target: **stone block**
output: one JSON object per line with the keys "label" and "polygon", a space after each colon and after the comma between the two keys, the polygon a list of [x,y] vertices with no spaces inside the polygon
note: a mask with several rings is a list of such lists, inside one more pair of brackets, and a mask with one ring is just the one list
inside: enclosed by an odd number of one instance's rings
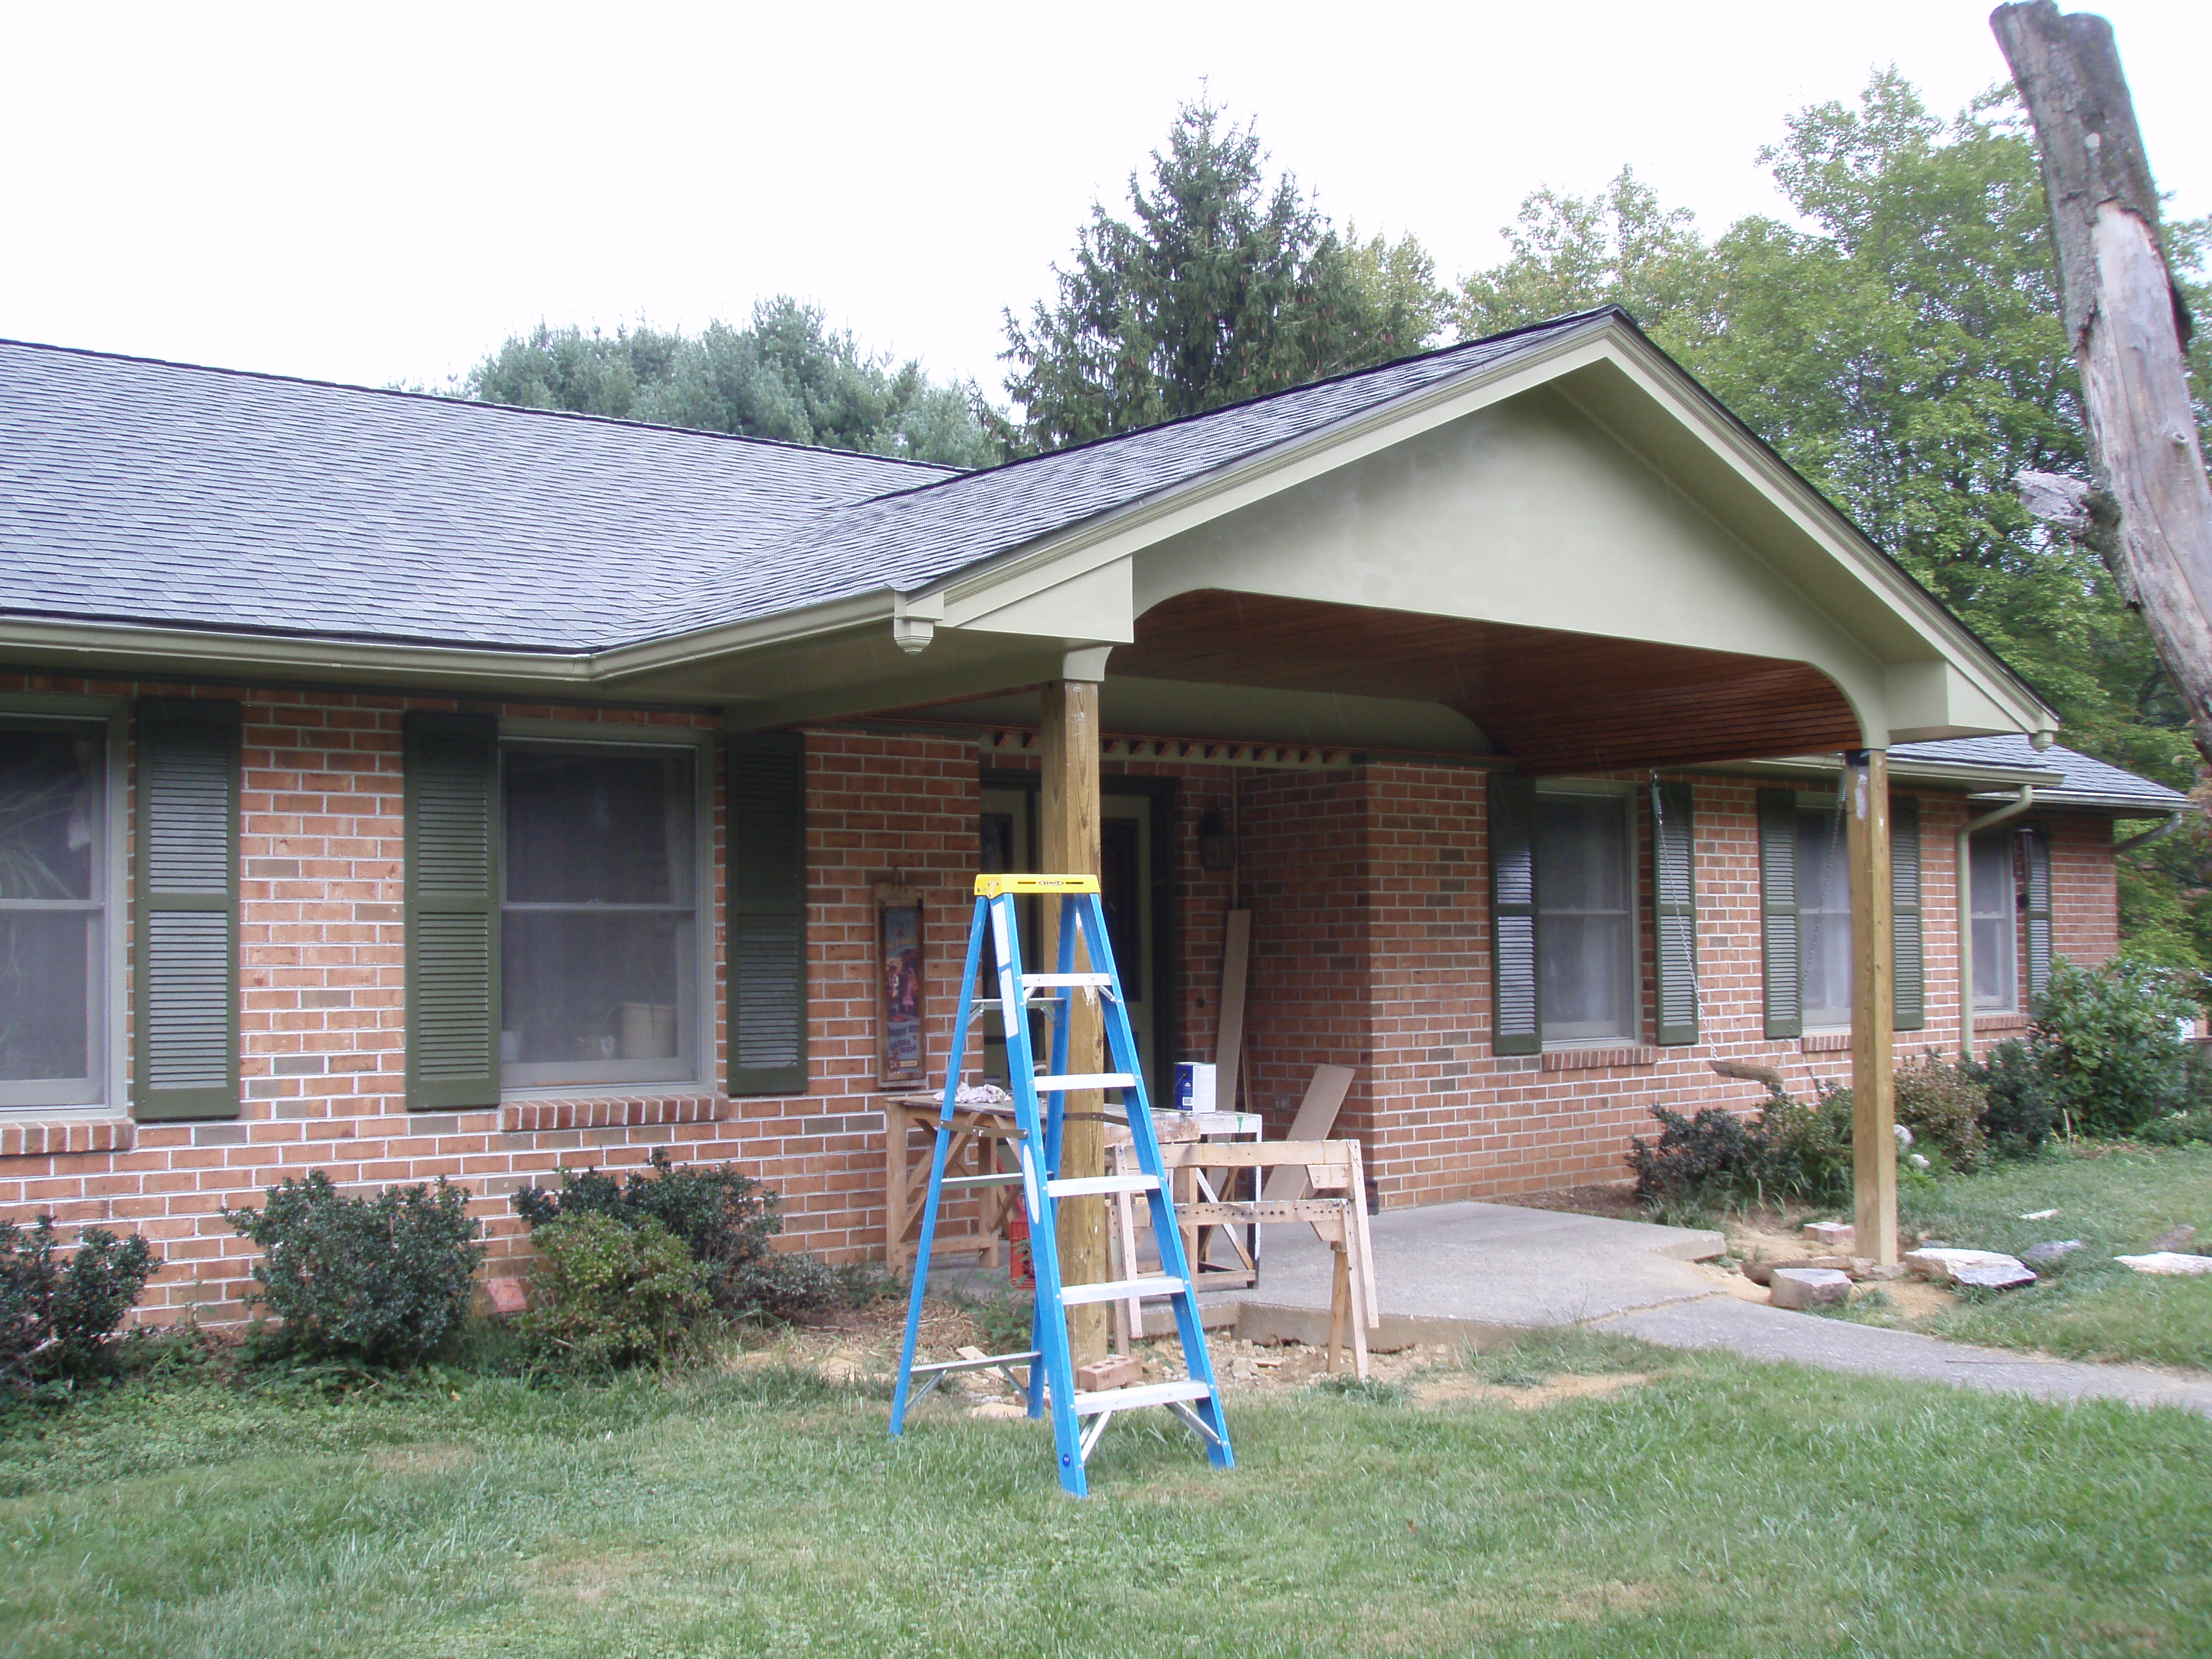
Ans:
{"label": "stone block", "polygon": [[1776,1307],[1797,1310],[1844,1302],[1849,1297],[1852,1282],[1847,1273],[1829,1268],[1784,1267],[1776,1269],[1771,1279],[1771,1302]]}
{"label": "stone block", "polygon": [[1856,1229],[1853,1224],[1837,1222],[1815,1222],[1806,1224],[1802,1231],[1814,1243],[1848,1253],[1856,1244]]}
{"label": "stone block", "polygon": [[1093,1392],[1132,1386],[1139,1380],[1141,1372],[1139,1362],[1132,1357],[1116,1357],[1077,1368],[1076,1384],[1079,1392]]}
{"label": "stone block", "polygon": [[2197,1230],[2192,1225],[2185,1224],[2174,1226],[2151,1242],[2148,1251],[2152,1254],[2190,1252],[2196,1238]]}
{"label": "stone block", "polygon": [[483,1312],[493,1317],[510,1317],[525,1310],[526,1299],[522,1281],[516,1278],[501,1277],[489,1279],[482,1282],[481,1287]]}
{"label": "stone block", "polygon": [[2170,1251],[2163,1251],[2139,1255],[2121,1255],[2116,1259],[2136,1273],[2157,1275],[2200,1275],[2212,1273],[2212,1256],[2182,1254]]}
{"label": "stone block", "polygon": [[1982,1286],[1987,1288],[2011,1288],[2035,1283],[2037,1275],[2016,1258],[2002,1253],[1946,1247],[1925,1247],[1905,1255],[1903,1264],[1917,1275],[1939,1284]]}

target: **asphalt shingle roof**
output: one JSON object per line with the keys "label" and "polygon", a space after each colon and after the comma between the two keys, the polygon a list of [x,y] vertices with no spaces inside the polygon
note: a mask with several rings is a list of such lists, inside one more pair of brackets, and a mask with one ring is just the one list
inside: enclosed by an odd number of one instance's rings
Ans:
{"label": "asphalt shingle roof", "polygon": [[1892,759],[1917,759],[1992,768],[2015,768],[2024,771],[2062,772],[2066,779],[2063,786],[2038,787],[2037,799],[2059,805],[2070,801],[2103,805],[2140,804],[2149,812],[2177,810],[2188,805],[2186,796],[2151,781],[2056,744],[2038,752],[2025,734],[2005,735],[1896,744],[1889,750]]}
{"label": "asphalt shingle roof", "polygon": [[868,591],[914,590],[970,564],[1189,482],[1213,470],[1545,343],[1609,313],[1589,313],[986,471],[965,474],[872,456],[0,342],[0,612],[556,652],[597,649],[769,616]]}

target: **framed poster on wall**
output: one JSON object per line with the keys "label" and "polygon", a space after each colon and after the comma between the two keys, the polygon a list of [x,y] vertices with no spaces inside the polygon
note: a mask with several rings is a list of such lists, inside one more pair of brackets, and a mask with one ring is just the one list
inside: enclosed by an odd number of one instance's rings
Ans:
{"label": "framed poster on wall", "polygon": [[884,1091],[903,1091],[927,1086],[925,1045],[921,895],[915,890],[879,884],[875,890],[878,912],[878,1084]]}

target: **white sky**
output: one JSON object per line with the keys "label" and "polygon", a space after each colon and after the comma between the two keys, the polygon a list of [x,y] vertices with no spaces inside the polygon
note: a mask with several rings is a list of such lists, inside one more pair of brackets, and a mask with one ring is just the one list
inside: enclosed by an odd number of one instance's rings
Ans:
{"label": "white sky", "polygon": [[[1110,204],[1202,80],[1343,222],[1421,236],[1449,275],[1492,261],[1519,198],[1539,183],[1587,193],[1629,161],[1668,203],[1692,206],[1710,234],[1741,212],[1779,209],[1754,152],[1805,102],[1856,96],[1872,66],[1893,61],[1945,114],[2005,73],[1980,0],[1660,3],[1224,4],[652,5],[73,5],[0,0],[1,336],[376,385],[442,379],[534,320],[699,325],[781,290],[816,301],[865,342],[1000,390],[1000,307],[1041,295],[1094,198]],[[2110,0],[2154,170],[2185,216],[2212,211],[2202,66],[2212,58],[2212,8],[2199,0]]]}

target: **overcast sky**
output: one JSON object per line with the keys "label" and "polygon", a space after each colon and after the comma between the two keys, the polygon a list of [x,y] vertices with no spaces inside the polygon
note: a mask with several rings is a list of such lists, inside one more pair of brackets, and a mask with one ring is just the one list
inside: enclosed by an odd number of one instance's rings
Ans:
{"label": "overcast sky", "polygon": [[[1893,62],[1946,113],[2005,73],[1980,0],[1661,3],[1230,4],[792,6],[677,5],[76,6],[1,0],[0,143],[8,159],[0,259],[0,336],[369,384],[441,380],[533,321],[697,325],[781,291],[816,301],[869,343],[999,390],[1001,307],[1040,295],[1094,198],[1120,203],[1127,177],[1201,87],[1261,134],[1340,223],[1421,236],[1449,275],[1492,261],[1519,198],[1540,184],[1588,193],[1626,162],[1713,233],[1742,212],[1779,209],[1754,154],[1806,102],[1856,96],[1872,67]],[[2112,0],[2113,20],[2157,176],[2185,216],[2212,211],[2203,65],[2212,59],[2212,7],[2201,0]]]}

